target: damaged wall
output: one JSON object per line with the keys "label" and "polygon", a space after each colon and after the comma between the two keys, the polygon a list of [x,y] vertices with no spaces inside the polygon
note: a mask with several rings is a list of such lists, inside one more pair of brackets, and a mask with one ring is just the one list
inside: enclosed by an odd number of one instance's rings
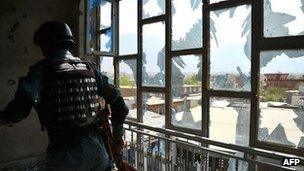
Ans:
{"label": "damaged wall", "polygon": [[[13,97],[17,86],[19,76],[23,76],[28,72],[28,67],[42,58],[39,48],[32,44],[32,37],[33,33],[38,27],[42,23],[47,20],[60,20],[69,23],[78,43],[78,32],[79,22],[78,17],[84,13],[79,10],[79,0],[48,0],[44,1],[38,0],[28,0],[24,1],[16,0],[1,0],[0,3],[0,59],[0,109],[3,110],[6,105]],[[12,128],[0,127],[0,164],[4,162],[23,158],[40,154],[44,152],[47,144],[47,138],[45,134],[40,131],[40,125],[38,121],[37,116],[33,109],[30,116],[21,122],[17,124]],[[78,48],[74,50],[74,54],[78,54]]]}

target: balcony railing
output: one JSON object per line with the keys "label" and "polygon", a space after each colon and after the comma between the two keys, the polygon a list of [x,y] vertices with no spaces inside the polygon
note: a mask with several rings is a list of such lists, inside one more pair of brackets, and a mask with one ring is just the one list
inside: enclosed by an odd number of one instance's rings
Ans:
{"label": "balcony railing", "polygon": [[153,127],[136,122],[128,120],[125,123],[124,138],[127,143],[123,152],[124,159],[141,171],[209,171],[236,170],[234,171],[257,170],[274,170],[278,171],[285,170],[304,170],[304,166],[290,167],[286,167],[282,166],[283,158],[290,157],[298,157],[295,156],[268,151],[255,148],[239,146],[211,140],[207,138],[189,134],[173,130]]}

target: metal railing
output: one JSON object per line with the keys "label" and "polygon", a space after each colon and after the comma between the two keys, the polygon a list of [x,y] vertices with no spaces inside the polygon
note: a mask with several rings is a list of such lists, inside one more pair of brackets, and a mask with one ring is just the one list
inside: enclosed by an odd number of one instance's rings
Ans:
{"label": "metal railing", "polygon": [[208,170],[214,171],[233,170],[237,171],[250,170],[274,170],[278,171],[285,170],[304,170],[304,166],[292,167],[285,167],[281,165],[284,157],[300,157],[287,154],[278,153],[250,147],[245,147],[211,140],[207,138],[189,134],[173,130],[153,127],[138,122],[127,120],[125,123],[124,138],[126,142],[126,145],[123,151],[124,157],[126,161],[134,166],[140,171],[210,171]]}

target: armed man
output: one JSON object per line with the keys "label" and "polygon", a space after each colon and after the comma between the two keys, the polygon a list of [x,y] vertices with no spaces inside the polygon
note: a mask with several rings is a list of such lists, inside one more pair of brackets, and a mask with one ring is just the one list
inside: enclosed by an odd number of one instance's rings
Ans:
{"label": "armed man", "polygon": [[113,134],[112,149],[119,153],[123,145],[122,135],[123,123],[128,113],[128,109],[125,104],[118,89],[108,82],[108,78],[100,73],[92,63],[73,56],[69,51],[76,45],[71,30],[67,24],[57,21],[47,21],[40,26],[38,30],[34,33],[33,39],[34,43],[40,47],[44,58],[29,68],[29,72],[26,76],[19,79],[17,90],[13,99],[0,114],[0,125],[11,126],[25,118],[29,115],[32,107],[37,111],[42,128],[42,130],[46,130],[49,140],[45,170],[63,171],[74,170],[93,170],[104,171],[111,170],[111,162],[108,154],[106,150],[103,137],[100,133],[100,113],[101,107],[100,102],[102,98],[111,106],[112,116]]}

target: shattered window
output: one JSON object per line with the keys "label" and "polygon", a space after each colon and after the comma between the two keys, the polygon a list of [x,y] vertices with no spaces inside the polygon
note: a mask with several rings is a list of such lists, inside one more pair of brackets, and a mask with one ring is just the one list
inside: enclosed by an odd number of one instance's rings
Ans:
{"label": "shattered window", "polygon": [[304,1],[302,0],[288,0],[290,1],[282,0],[264,0],[264,33],[265,37],[277,37],[288,36],[293,35],[291,36],[300,35],[304,35],[304,24],[303,20],[304,16]]}
{"label": "shattered window", "polygon": [[238,7],[221,10],[213,11],[210,14],[211,19],[210,20],[211,24],[210,29],[211,38],[210,51],[210,88],[216,90],[243,91],[251,91],[251,73],[250,75],[251,67],[251,7],[248,5],[244,6],[238,6]]}
{"label": "shattered window", "polygon": [[119,1],[119,54],[121,55],[132,54],[136,54],[137,52],[137,4],[137,0],[121,0],[123,1]]}
{"label": "shattered window", "polygon": [[113,50],[113,41],[112,36],[113,38],[112,23],[112,7],[111,3],[105,0],[101,0],[99,5],[100,11],[99,18],[100,28],[100,36],[99,43],[100,45],[99,50],[103,52],[112,52]]}
{"label": "shattered window", "polygon": [[[107,1],[103,0],[88,0],[87,3],[87,16],[86,21],[87,19],[86,44],[86,51],[87,53],[91,53],[91,51],[98,50],[105,52],[111,52],[113,51],[112,44],[112,10],[111,3]],[[96,46],[96,36],[99,37],[97,47]],[[97,16],[95,15],[99,15],[99,21],[96,21]],[[97,14],[98,8],[100,8],[99,10],[99,14]],[[98,23],[101,25],[97,26],[97,24]]]}
{"label": "shattered window", "polygon": [[164,22],[156,22],[158,23],[148,24],[143,26],[143,42],[142,67],[142,82],[143,86],[154,86],[163,87],[165,84],[165,26]]}
{"label": "shattered window", "polygon": [[86,29],[86,53],[91,53],[91,49],[93,48],[97,48],[95,46],[96,34],[97,28],[98,30],[96,23],[96,17],[95,13],[99,4],[95,2],[97,1],[95,0],[88,0],[87,3],[87,14],[86,18],[87,22]]}
{"label": "shattered window", "polygon": [[143,123],[152,127],[156,127],[165,128],[165,94],[159,93],[152,93],[146,92],[142,94],[142,109],[143,119]]}
{"label": "shattered window", "polygon": [[295,147],[304,147],[304,66],[304,50],[281,50],[277,51],[265,51],[260,53],[260,100],[259,104],[260,108],[259,129],[258,134],[258,140]]}
{"label": "shattered window", "polygon": [[173,0],[172,3],[172,50],[188,49],[193,48],[197,48],[202,47],[202,1],[200,0],[192,1],[194,0]]}
{"label": "shattered window", "polygon": [[[210,97],[209,108],[209,138],[216,141],[223,142],[230,144],[234,144],[242,146],[249,146],[250,124],[250,106],[251,102],[250,99],[238,98],[213,97],[212,97]],[[233,159],[229,158],[229,170],[234,170],[237,162],[238,164],[238,170],[248,170],[248,162],[238,162]],[[215,146],[209,146],[212,148],[217,148],[221,150],[226,150],[222,148]]]}
{"label": "shattered window", "polygon": [[152,17],[157,16],[164,14],[165,14],[165,0],[142,0],[143,9],[142,12],[142,17],[143,19]]}
{"label": "shattered window", "polygon": [[171,79],[172,87],[172,117],[171,121],[173,125],[183,127],[194,129],[201,129],[201,125],[202,115],[201,113],[202,109],[201,105],[202,89],[202,84],[201,80],[202,72],[202,56],[186,55],[188,56],[180,56],[172,58],[172,81]]}
{"label": "shattered window", "polygon": [[105,29],[105,34],[101,34],[100,37],[100,51],[107,52],[112,52],[112,30],[110,29],[106,30]]}
{"label": "shattered window", "polygon": [[136,101],[137,97],[136,72],[137,67],[136,61],[135,59],[132,59],[128,60],[121,60],[119,63],[119,86],[120,90],[125,102],[129,109],[129,112],[128,117],[135,118],[137,118],[137,103],[136,105],[137,99]]}
{"label": "shattered window", "polygon": [[100,57],[100,71],[101,73],[109,78],[109,82],[113,84],[114,82],[114,68],[113,57]]}
{"label": "shattered window", "polygon": [[[171,14],[166,14],[166,0],[119,0],[119,23],[112,23],[114,13],[111,1],[105,0],[88,0],[87,33],[87,49],[95,48],[106,54],[100,57],[101,72],[108,77],[110,82],[114,83],[114,72],[113,57],[103,57],[118,53],[117,74],[117,81],[123,97],[130,111],[129,118],[137,118],[137,113],[142,114],[144,124],[154,127],[165,127],[165,120],[166,106],[165,99],[171,95],[169,103],[172,107],[169,112],[171,119],[168,123],[176,127],[202,131],[202,117],[209,115],[208,133],[211,139],[218,141],[244,146],[249,146],[249,136],[251,104],[255,106],[259,102],[259,112],[258,133],[258,141],[285,146],[304,148],[304,50],[280,50],[264,51],[260,53],[259,76],[251,74],[252,66],[251,56],[252,14],[253,16],[251,5],[238,5],[240,1],[222,0],[210,0],[211,7],[218,7],[222,10],[213,10],[207,7],[210,12],[210,44],[206,42],[210,51],[210,63],[206,68],[202,68],[203,54],[196,55],[198,48],[203,48],[203,0],[171,0]],[[268,38],[275,37],[304,35],[304,0],[262,0],[264,11],[263,35]],[[208,99],[209,106],[204,106],[210,113],[202,113],[202,90],[203,75],[209,74],[206,92],[203,102]],[[257,92],[251,92],[251,81],[258,80],[259,86]],[[174,52],[166,58],[166,45],[171,43],[171,47],[167,47]],[[247,95],[259,93],[259,101],[253,101],[254,97],[247,97]],[[113,37],[119,41],[118,49],[113,48]],[[227,97],[222,96],[233,96],[235,92],[247,98]],[[170,74],[166,75],[166,64],[171,64]],[[172,24],[172,28],[166,30],[165,22]],[[166,34],[170,34],[172,30],[171,40],[166,40]],[[141,86],[137,85],[137,73],[140,78]],[[138,15],[142,16],[143,21],[138,21]],[[275,44],[266,46],[275,49]],[[245,163],[240,168],[248,169]],[[142,27],[142,32],[138,32],[138,26]],[[171,92],[167,92],[166,81]],[[142,98],[138,105],[137,96]],[[117,39],[114,30],[119,31]],[[138,106],[142,107],[140,112],[136,110]],[[165,14],[164,18],[151,18],[161,16]],[[141,66],[136,65],[140,59]],[[256,39],[258,44],[263,40]],[[142,2],[142,6],[138,6],[138,2]],[[213,3],[225,2],[219,5]],[[138,88],[141,94],[136,94]],[[120,25],[116,30],[115,24]],[[142,44],[138,44],[139,37]],[[138,74],[137,67],[141,67]],[[257,47],[257,52],[262,47]],[[210,73],[201,74],[205,71]]]}
{"label": "shattered window", "polygon": [[209,109],[210,113],[209,124],[209,137],[214,140],[227,143],[235,144],[243,146],[249,146],[249,140],[250,118],[250,99],[234,98],[212,97],[210,99],[210,105]]}
{"label": "shattered window", "polygon": [[103,0],[100,5],[100,29],[105,29],[111,27],[112,22],[111,3],[104,0]]}

